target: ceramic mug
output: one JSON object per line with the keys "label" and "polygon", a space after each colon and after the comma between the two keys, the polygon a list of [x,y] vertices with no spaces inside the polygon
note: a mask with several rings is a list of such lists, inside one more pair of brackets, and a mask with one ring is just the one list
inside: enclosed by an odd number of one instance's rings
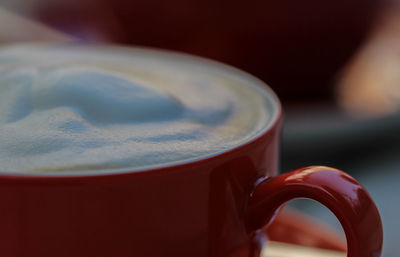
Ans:
{"label": "ceramic mug", "polygon": [[[247,142],[218,154],[182,163],[141,170],[126,170],[94,173],[0,173],[0,256],[5,257],[134,257],[252,257],[259,256],[261,248],[266,241],[261,230],[271,222],[278,211],[286,202],[296,198],[308,198],[316,200],[330,209],[337,217],[343,226],[347,239],[349,257],[380,257],[382,242],[382,225],[376,206],[366,190],[353,178],[341,171],[332,168],[315,166],[302,168],[278,176],[278,161],[282,115],[279,101],[272,91],[265,85],[271,100],[272,118],[261,134]],[[249,83],[262,83],[250,75],[234,70]]]}

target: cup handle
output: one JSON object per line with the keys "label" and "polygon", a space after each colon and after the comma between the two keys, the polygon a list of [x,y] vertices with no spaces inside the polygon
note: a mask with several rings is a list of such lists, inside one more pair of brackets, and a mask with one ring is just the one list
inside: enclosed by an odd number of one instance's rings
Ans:
{"label": "cup handle", "polygon": [[262,180],[257,183],[249,199],[247,213],[247,225],[250,231],[255,231],[272,222],[273,218],[280,208],[288,201],[298,198],[308,198],[316,201],[324,205],[333,212],[340,222],[345,233],[347,241],[348,257],[380,257],[382,249],[383,237],[382,225],[379,213],[373,201],[365,188],[353,178],[347,174],[339,170],[327,167],[319,166],[312,166],[295,170],[276,177],[268,178]]}

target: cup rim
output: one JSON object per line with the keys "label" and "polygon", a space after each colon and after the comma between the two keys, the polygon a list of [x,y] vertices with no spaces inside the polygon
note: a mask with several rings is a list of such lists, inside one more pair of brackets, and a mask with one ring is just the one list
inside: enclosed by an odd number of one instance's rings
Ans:
{"label": "cup rim", "polygon": [[142,46],[125,46],[109,44],[99,44],[69,42],[67,43],[22,43],[18,45],[33,46],[75,46],[106,47],[118,50],[124,50],[142,52],[149,54],[166,55],[177,58],[182,58],[186,60],[192,60],[198,63],[203,63],[217,67],[219,70],[234,74],[244,80],[247,81],[259,89],[265,91],[265,95],[267,99],[268,104],[272,107],[270,112],[271,117],[264,128],[251,138],[242,143],[219,152],[209,154],[195,158],[188,159],[135,168],[102,169],[98,170],[66,171],[53,171],[39,172],[17,171],[0,171],[0,178],[23,178],[27,179],[44,178],[82,178],[112,176],[116,176],[126,174],[139,174],[176,168],[201,162],[216,158],[234,152],[238,149],[252,144],[270,132],[279,122],[281,118],[282,110],[281,102],[275,92],[264,82],[260,79],[249,73],[233,66],[208,58],[172,50]]}

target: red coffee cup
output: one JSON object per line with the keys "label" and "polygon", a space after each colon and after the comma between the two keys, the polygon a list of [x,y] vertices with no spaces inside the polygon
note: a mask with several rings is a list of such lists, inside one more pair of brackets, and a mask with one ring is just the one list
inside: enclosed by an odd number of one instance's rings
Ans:
{"label": "red coffee cup", "polygon": [[[230,69],[247,82],[263,86],[271,98],[272,118],[268,125],[257,137],[239,146],[217,154],[195,160],[148,169],[93,172],[42,173],[0,172],[0,256],[5,257],[151,257],[246,257],[259,256],[260,249],[266,241],[261,229],[272,221],[274,216],[287,201],[297,198],[309,198],[317,201],[329,208],[337,216],[343,227],[348,240],[348,257],[377,257],[381,255],[382,239],[382,224],[375,204],[365,189],[353,178],[341,171],[332,168],[315,166],[298,169],[278,176],[278,167],[279,140],[282,116],[279,101],[272,91],[260,81],[245,73],[223,66],[225,70]],[[221,65],[203,60],[204,65]]]}

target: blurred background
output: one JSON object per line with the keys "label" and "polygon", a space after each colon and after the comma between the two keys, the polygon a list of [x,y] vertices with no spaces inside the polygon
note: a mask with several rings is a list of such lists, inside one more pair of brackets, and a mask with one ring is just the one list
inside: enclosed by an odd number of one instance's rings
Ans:
{"label": "blurred background", "polygon": [[[68,35],[83,41],[104,42],[155,47],[181,51],[210,58],[236,66],[260,78],[273,88],[282,101],[285,113],[285,119],[282,139],[281,172],[309,165],[324,165],[336,167],[349,173],[361,182],[370,192],[377,204],[382,216],[385,232],[384,257],[397,256],[400,247],[397,243],[400,237],[400,113],[400,0],[306,0],[302,1],[280,0],[241,1],[182,0],[67,0],[0,0],[0,7],[15,14],[44,24],[60,38]],[[307,200],[296,200],[291,202],[291,206],[337,228],[341,228],[334,216],[320,205]],[[14,40],[40,39],[41,35],[37,35],[24,26],[2,22],[0,26],[0,44]],[[24,30],[31,36],[25,37],[20,33],[10,35],[13,30]]]}

